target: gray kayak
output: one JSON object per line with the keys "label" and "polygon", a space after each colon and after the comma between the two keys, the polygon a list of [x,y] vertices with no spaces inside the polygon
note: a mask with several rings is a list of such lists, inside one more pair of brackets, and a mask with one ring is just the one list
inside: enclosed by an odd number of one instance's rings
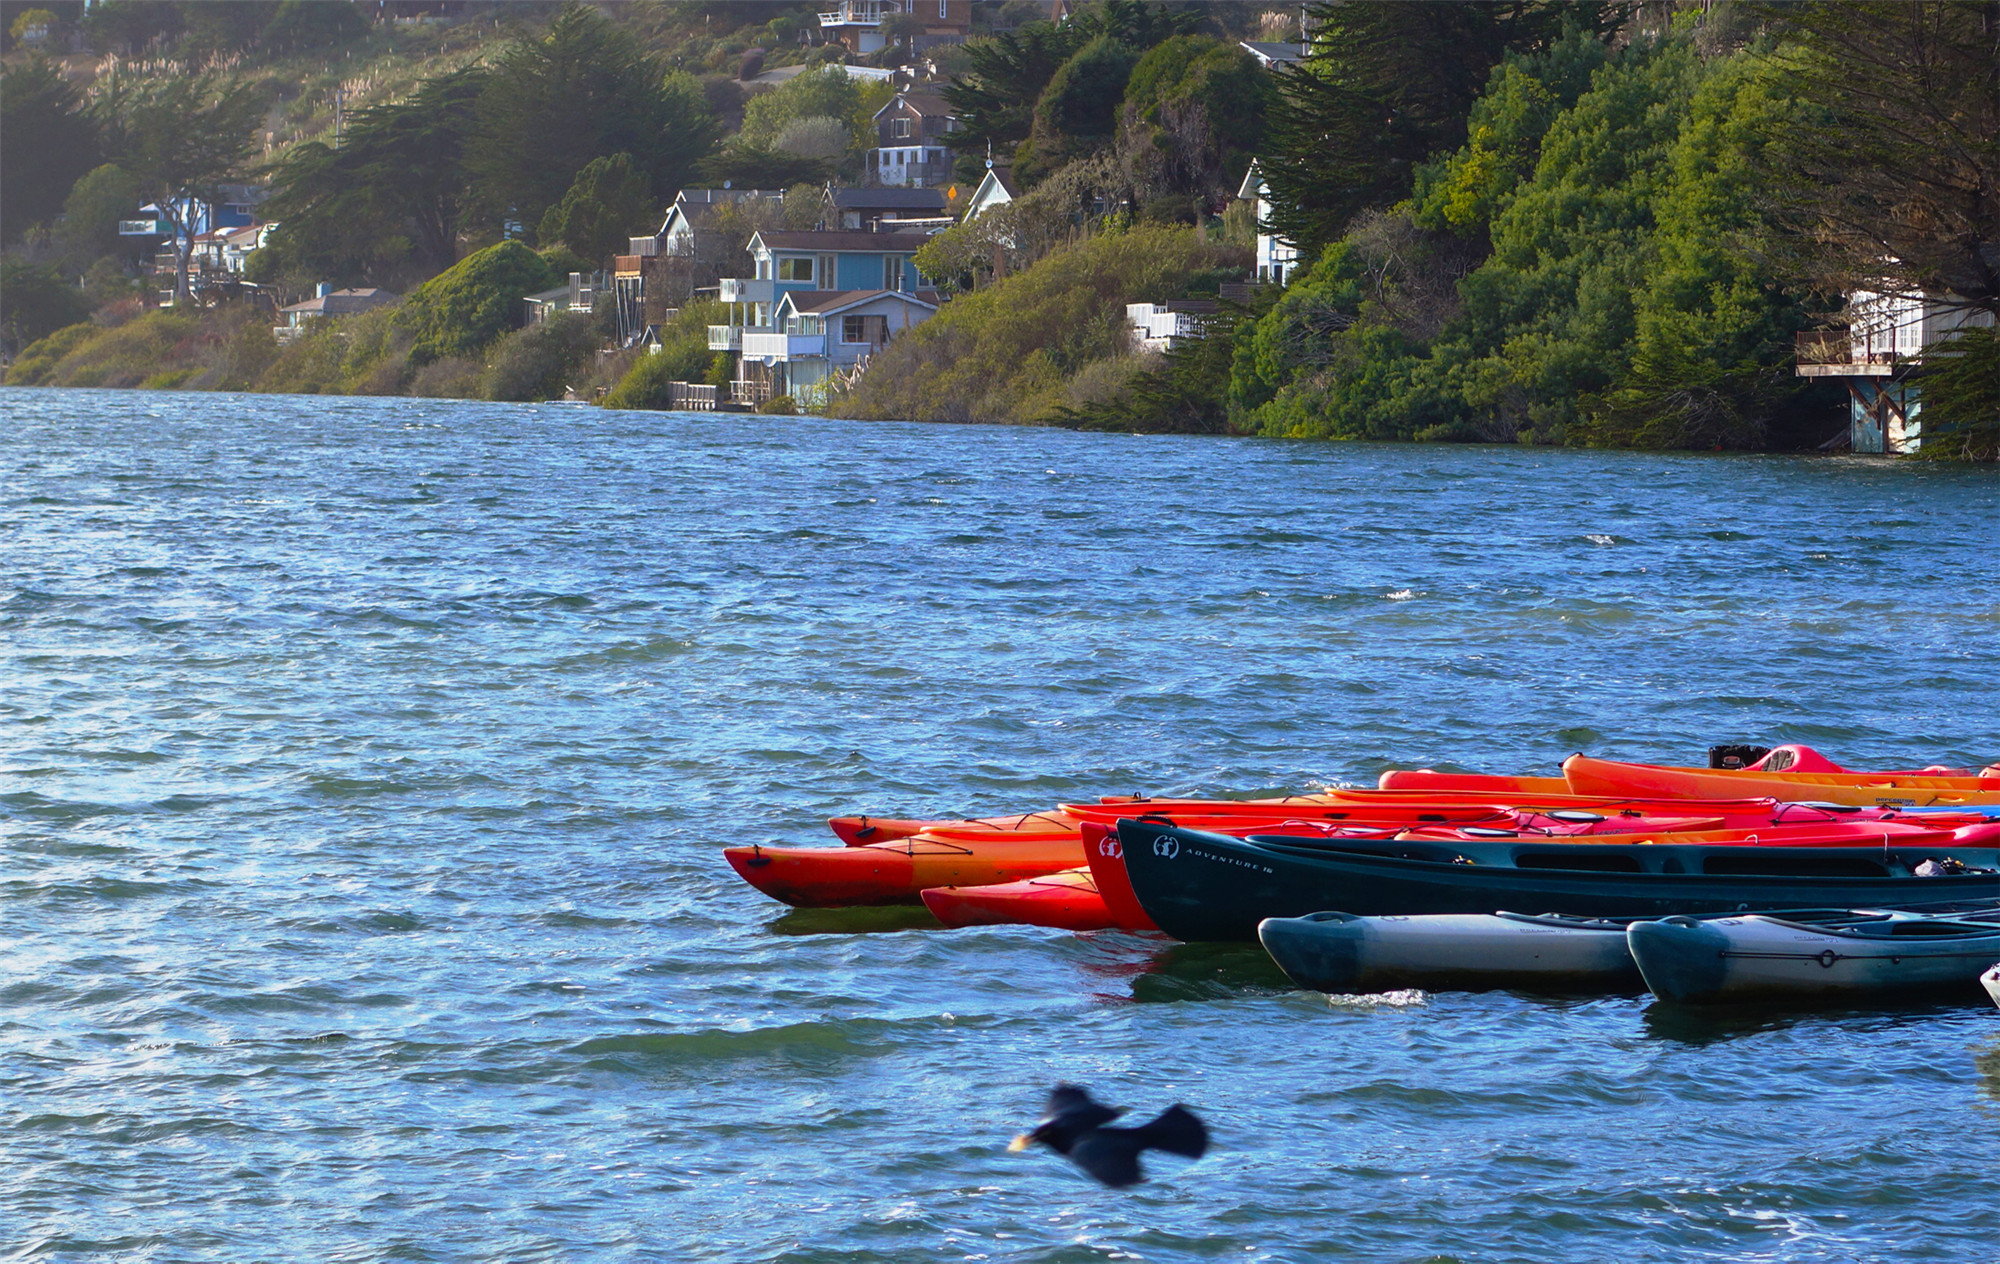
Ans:
{"label": "gray kayak", "polygon": [[1506,913],[1361,916],[1339,912],[1321,912],[1299,917],[1266,918],[1257,926],[1260,941],[1285,974],[1302,987],[1333,993],[1364,993],[1405,988],[1448,990],[1642,991],[1644,985],[1628,949],[1625,932],[1628,920]]}
{"label": "gray kayak", "polygon": [[1994,967],[1981,976],[1981,982],[1996,1005],[2000,1007],[2000,963],[1996,963]]}
{"label": "gray kayak", "polygon": [[1858,911],[1844,922],[1814,924],[1767,913],[1701,919],[1678,917],[1632,923],[1627,932],[1629,950],[1649,989],[1664,999],[1699,1003],[1757,1000],[1836,1001],[1925,994],[1977,996],[1976,982],[2000,956],[2000,913],[1976,912],[1942,915],[1888,911]]}

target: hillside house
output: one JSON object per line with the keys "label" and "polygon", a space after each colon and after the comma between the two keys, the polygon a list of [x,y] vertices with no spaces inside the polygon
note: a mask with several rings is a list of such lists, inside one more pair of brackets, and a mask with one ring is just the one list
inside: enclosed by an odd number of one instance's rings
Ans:
{"label": "hillside house", "polygon": [[737,233],[721,231],[716,224],[721,208],[763,202],[775,210],[782,204],[782,190],[683,189],[655,234],[629,238],[628,254],[614,259],[610,281],[620,345],[631,345],[663,321],[668,312],[686,303],[698,289],[714,286],[738,261],[743,242]]}
{"label": "hillside house", "polygon": [[1857,291],[1848,297],[1848,329],[1801,332],[1795,341],[1798,376],[1843,378],[1850,397],[1849,449],[1857,453],[1898,455],[1918,452],[1922,439],[1920,387],[1925,349],[1956,336],[1961,329],[1993,326],[1993,314],[1956,305],[1930,295]]}
{"label": "hillside house", "polygon": [[947,197],[941,189],[928,187],[885,187],[841,188],[828,185],[820,228],[886,232],[913,230],[928,231],[951,223]]}
{"label": "hillside house", "polygon": [[1019,196],[1019,191],[1013,180],[1011,167],[988,166],[980,182],[967,200],[962,219],[968,222],[996,207],[1010,203]]}
{"label": "hillside house", "polygon": [[1293,243],[1271,233],[1264,227],[1270,213],[1269,191],[1257,163],[1252,161],[1237,194],[1237,198],[1254,202],[1259,227],[1256,244],[1256,280],[1283,286],[1292,278],[1300,266],[1299,251]]}
{"label": "hillside house", "polygon": [[738,370],[731,397],[738,403],[758,403],[777,395],[789,395],[812,404],[820,404],[835,379],[855,372],[896,335],[936,313],[939,304],[936,295],[918,296],[889,288],[849,291],[789,291],[778,300],[771,329],[744,331]]}
{"label": "hillside house", "polygon": [[944,139],[957,130],[957,121],[946,101],[932,93],[904,89],[874,115],[877,146],[867,152],[864,168],[867,183],[876,186],[905,187],[930,187],[948,184],[953,176],[952,158]]}
{"label": "hillside house", "polygon": [[401,296],[379,288],[361,288],[333,291],[329,285],[321,284],[312,299],[280,309],[279,314],[281,323],[273,328],[273,336],[282,346],[304,333],[311,322],[324,317],[338,317],[358,314],[397,302]]}
{"label": "hillside house", "polygon": [[909,14],[918,28],[911,36],[912,51],[919,53],[938,46],[963,43],[971,27],[971,0],[831,0],[817,15],[822,35],[830,42],[841,43],[854,53],[865,54],[880,51],[892,42],[883,25],[899,15]]}
{"label": "hillside house", "polygon": [[1139,350],[1163,353],[1171,350],[1178,341],[1201,335],[1218,319],[1220,304],[1214,300],[1171,300],[1159,303],[1135,303],[1126,305],[1127,319],[1134,343]]}
{"label": "hillside house", "polygon": [[526,296],[523,300],[525,324],[535,324],[546,320],[551,316],[566,312],[592,313],[605,279],[605,273],[570,272],[564,285]]}

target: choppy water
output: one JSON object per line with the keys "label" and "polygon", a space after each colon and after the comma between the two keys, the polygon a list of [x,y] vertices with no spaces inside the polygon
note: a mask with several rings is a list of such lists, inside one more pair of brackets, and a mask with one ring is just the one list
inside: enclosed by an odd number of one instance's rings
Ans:
{"label": "choppy water", "polygon": [[[921,912],[788,913],[736,881],[716,852],[727,841],[823,841],[829,813],[989,814],[1104,792],[1225,793],[1367,781],[1394,763],[1547,773],[1570,750],[1693,762],[1713,740],[1806,740],[1856,764],[2000,759],[2000,480],[1990,472],[1859,461],[1287,444],[421,402],[0,391],[0,1252],[6,1259],[897,1261],[1993,1260],[2000,1237],[2000,1010],[1693,1015],[1635,998],[1571,1001],[1451,993],[1338,1000],[1292,990],[1256,950],[1024,929],[938,931]],[[1059,1076],[1146,1110],[1183,1098],[1211,1119],[1215,1150],[1130,1192],[1101,1191],[1051,1156],[1003,1152]]]}

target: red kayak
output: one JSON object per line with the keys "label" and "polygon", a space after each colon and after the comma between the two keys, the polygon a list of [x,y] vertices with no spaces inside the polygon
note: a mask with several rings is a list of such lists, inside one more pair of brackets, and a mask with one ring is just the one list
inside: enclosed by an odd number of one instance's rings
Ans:
{"label": "red kayak", "polygon": [[1086,866],[1010,883],[929,889],[922,892],[923,903],[947,927],[1002,924],[1024,924],[1080,931],[1107,929],[1117,926],[1098,890],[1091,872]]}

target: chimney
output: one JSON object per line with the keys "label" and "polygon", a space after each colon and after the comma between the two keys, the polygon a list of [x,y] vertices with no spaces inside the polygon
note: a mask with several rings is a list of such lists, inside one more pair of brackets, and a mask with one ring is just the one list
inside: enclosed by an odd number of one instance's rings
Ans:
{"label": "chimney", "polygon": [[330,283],[318,283],[315,287],[314,297],[319,298],[324,298],[330,295],[332,291],[332,287]]}

